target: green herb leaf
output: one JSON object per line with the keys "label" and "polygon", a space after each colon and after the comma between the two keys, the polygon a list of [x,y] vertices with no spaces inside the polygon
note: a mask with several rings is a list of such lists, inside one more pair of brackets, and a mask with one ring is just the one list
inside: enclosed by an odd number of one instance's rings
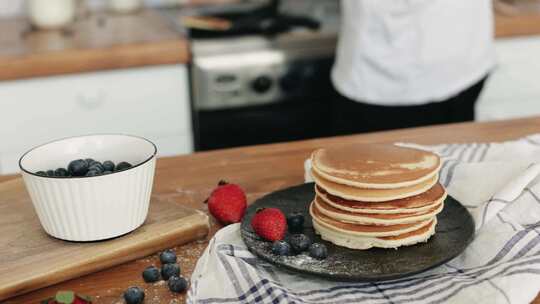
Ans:
{"label": "green herb leaf", "polygon": [[80,294],[76,294],[76,298],[77,296],[78,298],[83,300],[89,303],[92,303],[92,297],[85,295]]}
{"label": "green herb leaf", "polygon": [[73,291],[61,291],[57,292],[55,299],[58,303],[67,304],[71,304],[73,303],[75,299],[75,295]]}

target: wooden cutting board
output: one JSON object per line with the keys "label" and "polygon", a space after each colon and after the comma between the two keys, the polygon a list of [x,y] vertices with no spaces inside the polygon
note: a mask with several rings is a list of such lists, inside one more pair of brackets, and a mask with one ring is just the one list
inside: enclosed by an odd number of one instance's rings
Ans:
{"label": "wooden cutting board", "polygon": [[202,212],[182,206],[180,202],[152,198],[148,217],[145,224],[130,234],[110,240],[97,242],[67,242],[50,237],[43,230],[35,213],[29,196],[21,179],[17,179],[0,184],[0,301],[4,299],[109,267],[151,254],[158,251],[201,238],[207,235],[209,227],[208,216]]}

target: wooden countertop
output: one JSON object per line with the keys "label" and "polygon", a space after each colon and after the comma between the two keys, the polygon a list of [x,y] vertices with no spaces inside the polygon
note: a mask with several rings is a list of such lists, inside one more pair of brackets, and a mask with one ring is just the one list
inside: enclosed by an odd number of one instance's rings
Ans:
{"label": "wooden countertop", "polygon": [[[54,75],[164,64],[187,63],[190,59],[188,40],[174,29],[165,19],[152,9],[145,9],[136,14],[128,15],[117,15],[97,12],[76,22],[68,31],[33,31],[25,18],[0,19],[0,81]],[[495,14],[495,34],[497,38],[527,35],[540,35],[540,13],[521,13]]]}
{"label": "wooden countertop", "polygon": [[496,38],[506,38],[522,36],[540,35],[540,13],[525,13],[521,14],[511,15],[495,14],[495,34]]}
{"label": "wooden countertop", "polygon": [[25,18],[0,19],[0,80],[6,80],[63,74],[164,64],[186,63],[189,59],[188,43],[183,35],[172,29],[165,19],[150,9],[145,9],[135,14],[127,15],[117,15],[105,13],[95,13],[76,22],[68,30],[60,31],[33,31]]}
{"label": "wooden countertop", "polygon": [[[246,191],[249,203],[269,192],[303,182],[303,162],[314,149],[319,147],[357,142],[413,142],[423,144],[435,144],[449,142],[485,142],[511,140],[526,135],[540,132],[540,116],[535,118],[483,123],[464,123],[357,135],[242,148],[200,153],[186,156],[159,159],[158,163],[154,191],[160,194],[178,198],[190,206],[207,211],[204,201],[219,180],[223,179],[240,184]],[[33,303],[52,295],[59,290],[73,290],[96,297],[98,303],[122,303],[121,294],[128,286],[137,285],[146,288],[146,303],[183,303],[183,296],[173,296],[164,285],[147,285],[142,281],[141,272],[147,266],[158,261],[156,255],[131,262],[96,273],[49,287],[6,301],[5,304]],[[199,256],[207,245],[207,240],[176,248],[184,275],[189,277]],[[210,237],[221,227],[213,222]],[[0,177],[0,181],[15,177]],[[533,303],[540,304],[540,296]]]}

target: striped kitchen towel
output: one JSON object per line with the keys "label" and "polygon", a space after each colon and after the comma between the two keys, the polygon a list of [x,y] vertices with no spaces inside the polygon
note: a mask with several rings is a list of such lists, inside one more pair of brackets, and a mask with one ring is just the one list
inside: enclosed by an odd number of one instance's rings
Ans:
{"label": "striped kitchen towel", "polygon": [[390,281],[367,283],[334,282],[281,270],[257,258],[247,250],[241,239],[239,224],[231,225],[219,231],[212,240],[198,263],[191,279],[191,287],[188,293],[188,303],[490,303],[530,303],[540,290],[540,134],[514,141],[501,143],[452,144],[433,146],[408,145],[436,152],[444,159],[440,179],[450,194],[466,206],[475,219],[476,231],[474,240],[462,254],[444,265],[418,275]]}

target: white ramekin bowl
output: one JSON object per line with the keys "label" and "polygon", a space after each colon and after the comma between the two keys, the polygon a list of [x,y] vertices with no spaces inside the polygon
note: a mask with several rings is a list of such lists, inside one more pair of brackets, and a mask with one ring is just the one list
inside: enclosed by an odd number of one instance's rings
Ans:
{"label": "white ramekin bowl", "polygon": [[[141,137],[115,134],[104,134],[74,137],[58,140],[33,148],[22,156],[19,163],[24,181],[42,226],[49,235],[60,239],[72,241],[92,241],[108,239],[128,233],[142,225],[146,218],[148,211],[153,182],[157,149],[153,143]],[[59,168],[66,168],[70,160],[90,158],[100,161],[111,160],[116,163],[126,161],[133,165],[131,168],[106,175],[90,177],[50,177],[37,175],[35,172]]]}

